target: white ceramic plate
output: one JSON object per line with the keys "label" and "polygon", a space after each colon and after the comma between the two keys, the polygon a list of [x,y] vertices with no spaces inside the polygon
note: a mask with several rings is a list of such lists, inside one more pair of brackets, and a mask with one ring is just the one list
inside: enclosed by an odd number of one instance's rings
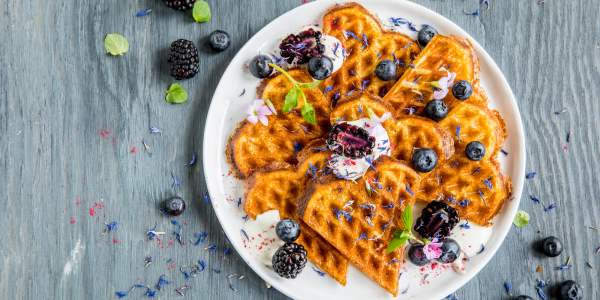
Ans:
{"label": "white ceramic plate", "polygon": [[[358,299],[375,298],[390,299],[390,295],[354,268],[350,266],[346,286],[341,286],[327,276],[321,277],[308,266],[296,280],[287,280],[280,278],[270,269],[261,264],[255,256],[243,247],[241,229],[244,223],[244,213],[238,202],[244,191],[242,183],[230,175],[230,167],[226,160],[225,149],[228,138],[237,123],[244,119],[247,106],[256,97],[255,90],[259,81],[244,70],[244,64],[260,52],[270,52],[280,38],[297,31],[306,25],[319,23],[324,13],[339,1],[323,0],[299,6],[274,20],[253,36],[241,49],[228,66],[213,96],[205,127],[203,157],[206,182],[215,212],[227,236],[240,255],[253,270],[268,283],[290,297],[300,299]],[[489,95],[492,107],[500,111],[506,122],[509,136],[504,146],[509,155],[500,157],[504,173],[513,179],[513,200],[508,201],[490,228],[455,229],[452,236],[460,242],[464,252],[472,256],[463,274],[455,273],[449,267],[421,270],[407,263],[400,278],[401,299],[440,299],[454,292],[477,274],[495,254],[511,227],[512,221],[517,210],[524,180],[525,156],[524,134],[520,115],[513,93],[498,66],[482,47],[457,25],[440,15],[417,4],[408,1],[364,0],[359,2],[378,16],[386,24],[389,17],[403,17],[418,25],[431,24],[442,34],[451,34],[470,38],[480,59],[482,85]],[[414,33],[407,30],[399,30],[414,37]],[[485,250],[478,254],[481,245],[485,245]],[[240,96],[244,89],[246,94]]]}

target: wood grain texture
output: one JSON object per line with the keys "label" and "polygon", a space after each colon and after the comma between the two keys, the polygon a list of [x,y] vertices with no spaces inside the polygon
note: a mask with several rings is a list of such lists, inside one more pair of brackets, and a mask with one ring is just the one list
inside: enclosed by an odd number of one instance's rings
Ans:
{"label": "wood grain texture", "polygon": [[[276,16],[300,4],[299,0],[210,1],[214,18],[209,24],[192,24],[190,16],[168,9],[159,1],[74,1],[8,0],[0,4],[0,200],[0,299],[112,299],[116,290],[125,290],[138,280],[153,285],[162,273],[175,282],[161,292],[160,299],[179,299],[173,289],[185,282],[178,268],[204,258],[210,268],[187,282],[192,286],[186,297],[205,299],[285,299],[281,293],[267,287],[235,253],[225,257],[222,250],[228,243],[211,208],[201,200],[206,190],[200,160],[194,168],[186,166],[193,152],[202,150],[202,130],[212,93],[227,64],[244,42]],[[479,17],[465,16],[462,9],[473,10],[479,1],[422,0],[415,1],[444,15],[466,30],[486,48],[505,74],[519,102],[527,137],[528,169],[538,171],[538,177],[526,182],[521,208],[531,213],[531,225],[521,230],[512,229],[498,254],[477,277],[456,293],[459,299],[507,299],[501,283],[512,280],[515,293],[533,295],[536,278],[556,282],[573,277],[584,286],[587,299],[598,299],[600,258],[593,253],[600,244],[600,232],[586,228],[600,225],[600,186],[596,172],[600,167],[600,101],[600,28],[597,23],[600,7],[597,0],[562,1],[512,0],[494,1]],[[189,103],[174,107],[163,102],[163,92],[171,82],[164,57],[171,40],[186,38],[198,43],[215,28],[230,32],[233,45],[222,54],[201,53],[200,75],[182,83],[192,95]],[[169,232],[174,228],[155,208],[160,200],[177,192],[192,206],[181,219],[186,239],[192,238],[192,232],[207,230],[209,242],[220,246],[213,255],[201,246],[164,245],[164,250],[145,240],[145,231],[156,224],[158,229]],[[556,235],[564,242],[565,252],[560,258],[548,259],[531,254],[532,241],[548,235]],[[125,34],[132,46],[128,54],[117,59],[104,54],[103,37],[112,31]],[[545,204],[556,203],[557,209],[548,213],[528,199],[529,194],[538,196]],[[236,283],[237,293],[229,289],[225,275],[234,272],[247,276]],[[119,229],[113,234],[103,235],[104,222],[119,221]],[[552,270],[571,255],[574,267],[566,271]],[[148,7],[154,10],[149,17],[135,18],[135,11]],[[182,187],[174,191],[171,186],[171,173],[182,179]],[[567,154],[562,149],[568,130],[573,131]],[[89,211],[95,201],[105,204],[91,217]],[[163,135],[150,135],[149,126],[161,127]],[[154,257],[154,263],[144,269],[144,256]],[[151,147],[152,157],[143,151],[142,139]],[[176,261],[176,269],[168,270],[166,260]],[[98,133],[104,128],[111,133],[104,139]],[[143,291],[135,290],[130,297],[140,298]],[[565,107],[567,111],[559,116],[552,113]],[[543,273],[533,272],[537,265],[543,266]],[[135,154],[129,153],[134,146],[140,151]],[[587,260],[595,269],[586,268]]]}

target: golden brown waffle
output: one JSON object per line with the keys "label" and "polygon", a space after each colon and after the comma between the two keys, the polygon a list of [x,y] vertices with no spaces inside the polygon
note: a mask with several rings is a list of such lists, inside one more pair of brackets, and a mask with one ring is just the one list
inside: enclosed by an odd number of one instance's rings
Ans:
{"label": "golden brown waffle", "polygon": [[[403,34],[384,31],[378,19],[357,3],[334,6],[323,18],[323,32],[339,39],[348,53],[342,68],[321,83],[320,89],[307,90],[308,101],[315,107],[318,125],[312,126],[304,121],[298,109],[285,115],[281,111],[285,96],[293,85],[281,74],[263,81],[257,92],[259,98],[271,100],[279,114],[269,117],[269,126],[243,121],[229,140],[227,154],[238,176],[249,180],[243,209],[252,218],[268,210],[278,209],[281,217],[295,219],[302,225],[302,233],[297,241],[306,248],[309,259],[338,282],[345,285],[348,262],[355,264],[357,268],[393,294],[397,296],[399,271],[404,259],[403,249],[387,254],[385,249],[396,228],[403,226],[399,217],[403,209],[417,201],[443,200],[459,210],[460,217],[485,226],[489,225],[511,193],[511,180],[503,176],[495,157],[506,137],[505,123],[497,112],[487,108],[487,97],[479,82],[479,61],[469,40],[452,36],[436,35],[422,52],[414,41]],[[337,179],[325,168],[330,151],[314,148],[326,135],[331,125],[340,120],[350,121],[370,117],[369,110],[379,117],[390,111],[393,117],[383,122],[392,146],[392,157],[381,157],[365,175],[355,181]],[[452,109],[446,118],[437,122],[417,116],[432,96],[433,83],[449,73],[456,72],[456,80],[469,80],[475,92],[465,101],[456,100],[450,91],[443,101]],[[438,165],[432,172],[419,175],[401,160],[410,162],[415,148],[432,148],[438,155]],[[375,76],[376,64],[385,59],[395,60],[399,67],[399,81],[382,81]],[[464,153],[465,144],[475,140],[482,142],[488,151],[483,160],[476,162],[467,159]],[[313,79],[304,69],[293,69],[288,72],[299,81],[309,82]]]}
{"label": "golden brown waffle", "polygon": [[[498,112],[475,104],[465,103],[458,103],[439,124],[453,134],[456,151],[453,157],[449,161],[435,169],[422,180],[421,189],[417,194],[417,199],[422,201],[443,200],[458,209],[460,217],[485,226],[489,225],[492,219],[499,211],[506,200],[510,197],[511,189],[511,182],[501,174],[499,165],[495,160],[496,155],[499,151],[506,136],[505,124]],[[485,146],[486,154],[480,162],[469,160],[465,154],[465,146],[472,141],[479,141]]]}
{"label": "golden brown waffle", "polygon": [[[363,118],[369,118],[369,109],[378,116],[381,117],[387,112],[391,112],[391,107],[382,101],[382,99],[369,93],[357,93],[350,97],[349,97],[342,101],[338,102],[338,105],[331,111],[330,118],[330,122],[332,125],[340,121],[351,121]],[[382,124],[388,125],[393,123],[393,119],[389,119]]]}
{"label": "golden brown waffle", "polygon": [[377,64],[383,60],[395,60],[399,63],[397,73],[399,77],[421,49],[410,37],[400,33],[389,31],[384,31],[378,19],[356,2],[337,6],[328,11],[323,18],[323,33],[337,37],[341,41],[348,55],[341,69],[337,71],[322,83],[322,87],[328,90],[327,97],[335,107],[336,102],[356,92],[365,90],[374,94],[382,96],[392,87],[395,81],[383,81],[376,77],[374,72]]}
{"label": "golden brown waffle", "polygon": [[[414,61],[412,67],[408,69],[385,96],[384,100],[392,105],[398,114],[412,113],[413,109],[420,114],[424,106],[432,99],[433,91],[432,83],[447,75],[447,71],[456,73],[456,81],[465,80],[472,84],[475,93],[465,101],[483,106],[487,105],[487,98],[479,85],[479,62],[471,43],[466,39],[454,36],[445,36],[437,34],[428,44]],[[455,98],[450,90],[444,101],[450,108],[461,101]]]}
{"label": "golden brown waffle", "polygon": [[482,107],[474,104],[466,103],[459,103],[450,111],[446,118],[439,122],[440,125],[453,135],[455,148],[457,153],[464,153],[466,145],[472,141],[479,141],[485,146],[486,152],[484,159],[489,159],[496,156],[500,149],[507,135],[504,122],[499,113],[486,107]]}
{"label": "golden brown waffle", "polygon": [[321,176],[330,153],[329,151],[317,151],[312,149],[315,144],[311,144],[299,154],[300,163],[295,167],[278,165],[276,170],[255,172],[248,182],[249,186],[245,197],[244,208],[247,214],[252,218],[266,211],[275,209],[279,211],[281,218],[291,218],[299,221],[301,225],[301,234],[297,241],[307,250],[308,258],[318,267],[343,285],[345,285],[348,262],[347,258],[342,255],[319,235],[297,217],[296,213],[298,200],[304,192],[308,182]]}
{"label": "golden brown waffle", "polygon": [[[259,122],[254,124],[244,120],[231,136],[227,149],[227,155],[236,172],[237,177],[246,178],[255,171],[276,163],[295,163],[295,153],[308,142],[325,134],[329,126],[328,118],[330,110],[328,102],[318,88],[304,90],[309,102],[313,105],[316,112],[317,121],[318,125],[311,125],[302,118],[299,109],[286,114],[281,111],[287,93],[293,86],[284,75],[279,74],[263,81],[257,92],[259,98],[268,99],[272,102],[278,114],[269,116],[269,125],[265,126]],[[301,82],[311,82],[312,78],[307,72],[301,69],[293,69],[288,72],[292,77]],[[301,98],[298,102],[298,109],[304,104]]]}
{"label": "golden brown waffle", "polygon": [[[451,134],[439,124],[431,120],[415,116],[406,116],[399,119],[391,118],[382,123],[389,136],[392,147],[391,157],[411,163],[413,151],[418,148],[430,148],[437,152],[439,163],[440,165],[453,155],[454,151],[454,143]],[[368,110],[370,110],[380,117],[386,112],[390,112],[393,110],[378,97],[365,93],[356,95],[341,102],[333,110],[330,116],[330,120],[333,124],[341,120],[351,121],[363,118],[369,118]]]}
{"label": "golden brown waffle", "polygon": [[[310,182],[306,193],[300,202],[299,212],[303,221],[322,236],[345,256],[360,270],[392,294],[397,295],[398,289],[398,279],[403,258],[403,251],[386,252],[387,243],[391,239],[396,227],[403,226],[400,216],[403,209],[408,205],[412,207],[414,199],[413,190],[419,190],[420,179],[419,175],[405,164],[388,157],[384,157],[375,162],[375,170],[371,170],[356,182],[332,178],[321,181]],[[368,183],[371,187],[371,192],[365,187]]]}
{"label": "golden brown waffle", "polygon": [[489,226],[493,218],[499,211],[510,196],[512,187],[510,179],[504,177],[501,173],[499,164],[493,160],[471,161],[464,154],[458,153],[442,166],[436,169],[421,181],[421,189],[417,194],[418,200],[429,202],[433,200],[444,201],[458,210],[460,217],[483,226]]}

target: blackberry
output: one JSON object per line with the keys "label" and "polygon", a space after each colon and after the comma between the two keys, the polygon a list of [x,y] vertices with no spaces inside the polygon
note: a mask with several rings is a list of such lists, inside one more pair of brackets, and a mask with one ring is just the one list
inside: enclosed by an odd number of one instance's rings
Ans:
{"label": "blackberry", "polygon": [[177,10],[184,11],[193,8],[194,4],[196,0],[163,0],[166,6]]}
{"label": "blackberry", "polygon": [[454,228],[459,221],[459,217],[457,211],[452,207],[440,201],[432,201],[422,210],[421,215],[417,220],[413,229],[418,232],[422,237],[430,239],[435,238],[442,239],[448,236],[453,228]]}
{"label": "blackberry", "polygon": [[291,34],[282,40],[281,44],[279,46],[281,57],[290,64],[294,63],[301,64],[305,64],[313,57],[320,57],[324,54],[325,47],[321,42],[321,37],[322,35],[320,31],[316,31],[312,28],[309,28],[297,34]]}
{"label": "blackberry", "polygon": [[173,77],[178,80],[186,79],[194,77],[197,73],[199,68],[199,64],[198,51],[195,45],[191,41],[183,39],[178,39],[171,44],[168,60],[170,64],[170,72]]}
{"label": "blackberry", "polygon": [[334,126],[329,133],[326,142],[331,151],[339,155],[343,155],[350,158],[360,158],[371,154],[375,144],[375,137],[371,135],[363,128],[343,122],[335,125]]}
{"label": "blackberry", "polygon": [[303,246],[293,242],[291,243],[287,243],[282,246],[277,250],[273,256],[272,261],[273,268],[276,273],[282,277],[290,279],[296,278],[298,274],[302,271],[306,264],[307,260],[307,253]]}

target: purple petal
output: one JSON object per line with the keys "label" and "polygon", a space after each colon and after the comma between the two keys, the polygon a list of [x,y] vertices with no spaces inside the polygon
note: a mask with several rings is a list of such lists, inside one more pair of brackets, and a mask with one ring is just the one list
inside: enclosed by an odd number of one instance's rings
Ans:
{"label": "purple petal", "polygon": [[258,122],[258,116],[254,115],[249,115],[247,118],[247,119],[250,123],[255,124]]}
{"label": "purple petal", "polygon": [[258,120],[265,126],[268,126],[268,120],[267,116],[263,115],[259,115],[261,116],[258,116]]}
{"label": "purple petal", "polygon": [[433,94],[433,98],[439,100],[445,98],[448,93],[448,91],[447,87],[443,86],[439,89],[436,89]]}

